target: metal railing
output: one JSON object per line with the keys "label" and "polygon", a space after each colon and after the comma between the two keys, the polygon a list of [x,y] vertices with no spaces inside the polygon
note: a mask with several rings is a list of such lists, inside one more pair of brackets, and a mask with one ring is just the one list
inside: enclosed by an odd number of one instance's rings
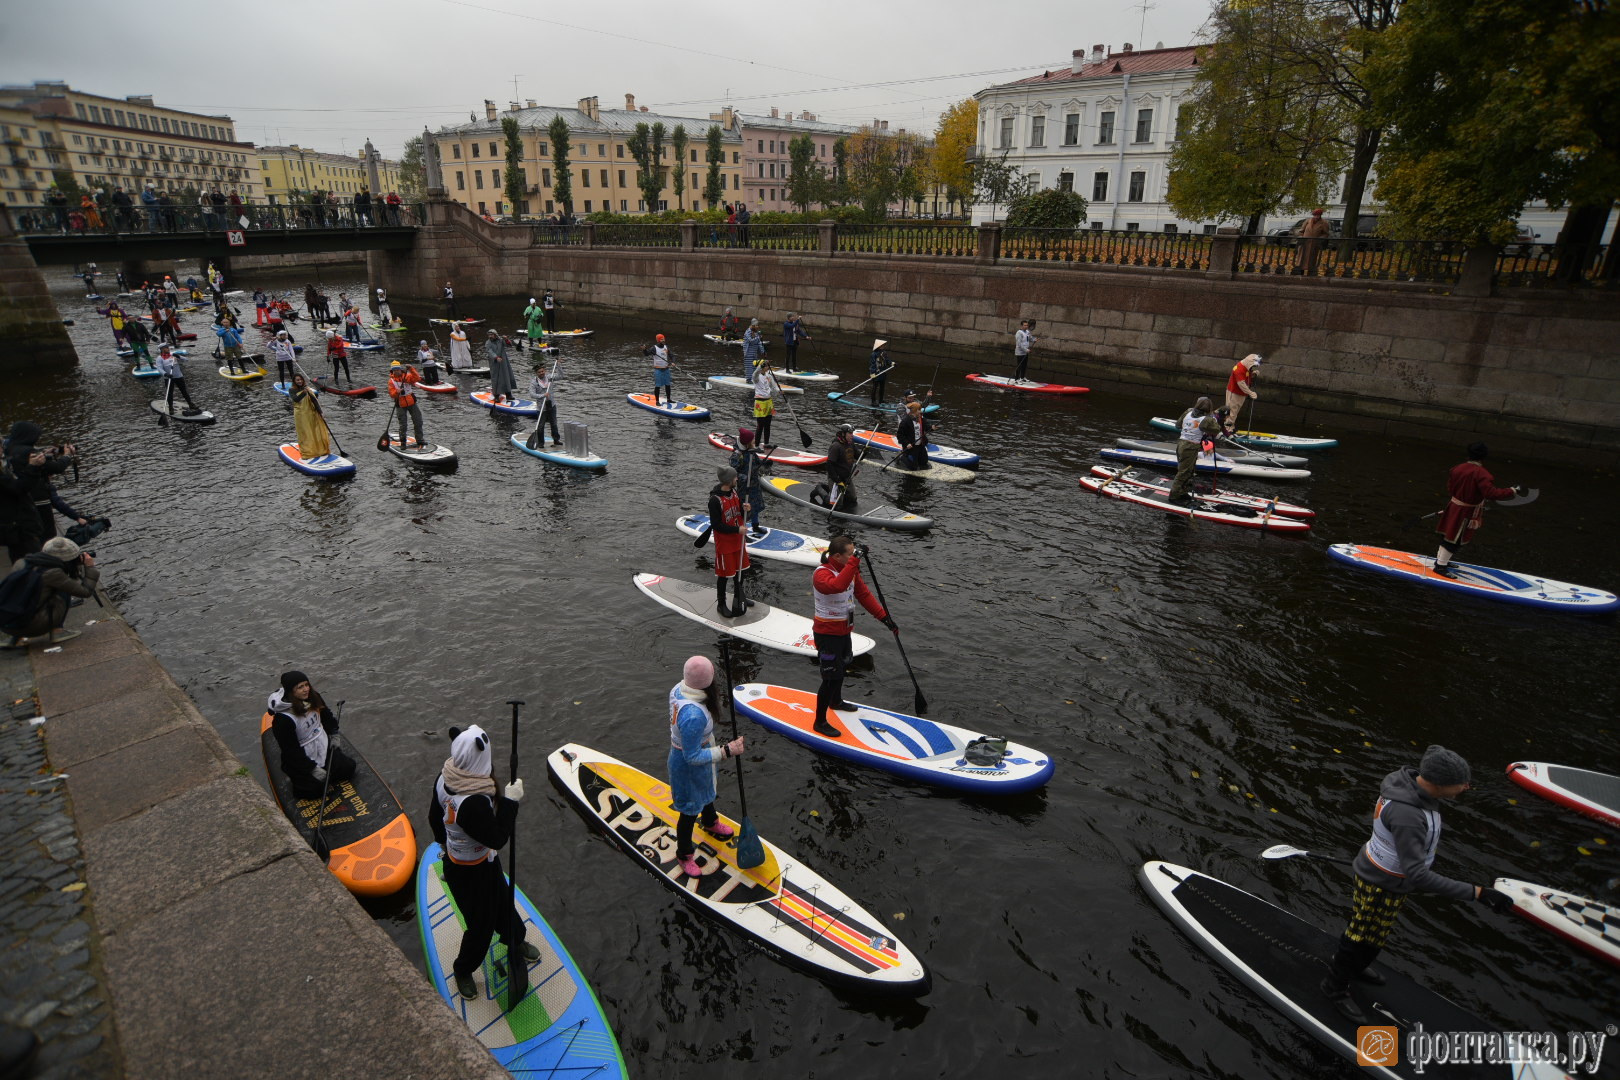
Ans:
{"label": "metal railing", "polygon": [[1580,247],[1572,245],[1562,251],[1554,244],[1515,243],[1507,246],[1497,259],[1495,281],[1498,286],[1524,288],[1549,288],[1564,287],[1578,281],[1589,285],[1612,288],[1620,287],[1620,277],[1604,277],[1604,268],[1612,250],[1609,245],[1595,244]]}
{"label": "metal railing", "polygon": [[1308,242],[1278,243],[1272,237],[1246,236],[1241,238],[1235,268],[1237,274],[1281,275],[1344,279],[1455,284],[1460,278],[1467,247],[1459,241],[1417,241],[1364,237],[1351,240],[1324,240],[1314,249]]}
{"label": "metal railing", "polygon": [[530,224],[533,231],[531,246],[578,246],[584,244],[583,231],[578,225],[559,222],[542,222]]}
{"label": "metal railing", "polygon": [[20,235],[111,235],[189,232],[222,233],[229,230],[351,229],[369,227],[415,227],[426,219],[417,204],[386,205],[378,202],[363,210],[351,204],[244,204],[240,206],[159,205],[97,206],[94,211],[66,203],[59,205],[10,207],[12,218]]}
{"label": "metal railing", "polygon": [[762,224],[736,225],[723,223],[698,223],[695,244],[698,248],[723,248],[746,247],[761,250],[794,251],[810,251],[819,249],[819,227],[814,224]]}
{"label": "metal railing", "polygon": [[918,224],[896,225],[874,224],[845,224],[837,227],[835,251],[842,252],[899,255],[920,255],[954,257],[974,257],[978,251],[980,229],[971,226]]}
{"label": "metal railing", "polygon": [[680,226],[676,223],[604,223],[594,225],[593,245],[600,247],[646,247],[677,248],[681,246]]}
{"label": "metal railing", "polygon": [[1110,266],[1128,266],[1176,270],[1206,270],[1210,267],[1211,236],[1190,233],[1156,233],[1135,231],[1073,230],[1012,227],[1003,230],[999,256],[1003,260],[1072,263]]}

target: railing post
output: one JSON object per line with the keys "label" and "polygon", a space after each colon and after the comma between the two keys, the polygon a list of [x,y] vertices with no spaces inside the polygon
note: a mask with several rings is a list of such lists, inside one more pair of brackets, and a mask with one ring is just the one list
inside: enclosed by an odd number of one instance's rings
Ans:
{"label": "railing post", "polygon": [[1498,250],[1495,245],[1475,245],[1466,249],[1458,281],[1454,289],[1455,295],[1473,297],[1490,297],[1493,292]]}
{"label": "railing post", "polygon": [[590,249],[594,247],[594,235],[595,223],[587,221],[581,224],[582,246],[586,249]]}
{"label": "railing post", "polygon": [[979,227],[976,261],[985,264],[993,264],[1000,258],[1002,221],[985,221]]}
{"label": "railing post", "polygon": [[1230,279],[1235,276],[1240,237],[1240,231],[1234,227],[1220,227],[1216,231],[1210,247],[1209,265],[1205,272],[1207,278]]}
{"label": "railing post", "polygon": [[692,252],[696,251],[697,233],[697,222],[693,219],[680,221],[680,250],[684,252]]}
{"label": "railing post", "polygon": [[818,250],[823,255],[830,257],[837,251],[837,238],[838,226],[836,221],[824,219],[817,223],[819,244]]}

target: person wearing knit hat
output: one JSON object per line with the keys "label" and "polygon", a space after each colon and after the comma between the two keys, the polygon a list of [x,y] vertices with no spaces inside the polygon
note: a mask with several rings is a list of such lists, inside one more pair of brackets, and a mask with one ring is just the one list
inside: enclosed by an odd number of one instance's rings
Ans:
{"label": "person wearing knit hat", "polygon": [[4,648],[12,649],[24,647],[30,637],[47,635],[52,646],[79,636],[81,631],[65,629],[63,625],[74,598],[94,597],[99,580],[99,572],[92,556],[67,537],[55,536],[46,541],[40,551],[23,556],[12,565],[11,573],[30,568],[40,572],[39,591],[35,606],[22,622],[2,628],[10,637]]}
{"label": "person wearing knit hat", "polygon": [[745,739],[740,736],[723,745],[716,745],[714,734],[714,664],[705,656],[693,655],[684,662],[682,679],[669,691],[667,711],[671,744],[667,765],[673,806],[678,813],[676,857],[683,873],[695,879],[703,874],[694,840],[694,827],[700,823],[707,834],[723,841],[735,836],[734,828],[720,820],[714,805],[717,793],[715,762],[744,753]]}
{"label": "person wearing knit hat", "polygon": [[1488,447],[1480,441],[1467,447],[1467,460],[1451,469],[1447,476],[1448,504],[1440,511],[1436,530],[1441,536],[1433,573],[1449,578],[1455,578],[1457,572],[1449,565],[1456,553],[1473,538],[1482,523],[1486,501],[1526,495],[1524,488],[1506,488],[1498,486],[1489,470],[1482,464],[1488,455]]}
{"label": "person wearing knit hat", "polygon": [[[744,538],[745,512],[741,494],[737,489],[738,471],[730,466],[721,466],[718,470],[718,482],[711,490],[708,501],[708,512],[713,539],[717,610],[722,618],[740,618],[754,602],[746,600],[743,572],[752,566]],[[735,581],[732,606],[727,605],[727,581]]]}
{"label": "person wearing knit hat", "polygon": [[1373,1023],[1351,992],[1352,982],[1381,985],[1385,976],[1369,969],[1388,939],[1403,903],[1413,894],[1433,894],[1460,900],[1476,899],[1500,915],[1513,911],[1513,899],[1489,885],[1475,885],[1445,877],[1432,870],[1442,833],[1441,806],[1472,787],[1470,765],[1456,752],[1439,745],[1430,745],[1417,766],[1404,766],[1385,776],[1374,811],[1371,837],[1357,854],[1353,864],[1354,882],[1350,917],[1320,988],[1343,1015],[1362,1023]]}
{"label": "person wearing knit hat", "polygon": [[764,474],[767,470],[766,457],[756,445],[755,434],[750,428],[739,428],[736,448],[731,455],[729,465],[738,475],[737,489],[745,503],[749,529],[748,541],[752,542],[763,537],[764,533],[760,525],[759,516],[764,504],[763,492]]}
{"label": "person wearing knit hat", "polygon": [[874,406],[881,405],[887,374],[894,367],[885,350],[887,343],[885,339],[878,338],[874,340],[869,360],[868,373],[870,377],[870,403]]}
{"label": "person wearing knit hat", "polygon": [[1225,402],[1227,415],[1226,430],[1229,435],[1236,429],[1238,417],[1246,401],[1252,399],[1257,400],[1258,396],[1251,386],[1262,360],[1259,354],[1251,353],[1235,364],[1229,374]]}
{"label": "person wearing knit hat", "polygon": [[[453,981],[463,998],[474,999],[480,994],[474,974],[482,969],[493,938],[498,935],[511,953],[513,927],[524,925],[512,905],[512,894],[499,861],[499,849],[509,843],[524,790],[523,779],[515,777],[497,794],[490,736],[474,724],[465,730],[450,727],[451,748],[434,785],[428,815],[430,830],[442,849],[442,876],[465,925],[462,942],[452,968]],[[539,947],[526,940],[520,945],[525,960],[539,960]]]}
{"label": "person wearing knit hat", "polygon": [[280,769],[290,782],[294,793],[299,799],[319,799],[329,787],[353,778],[356,763],[337,745],[338,720],[302,671],[290,670],[281,675],[279,688],[268,695],[267,710],[272,715],[271,732],[279,749]]}

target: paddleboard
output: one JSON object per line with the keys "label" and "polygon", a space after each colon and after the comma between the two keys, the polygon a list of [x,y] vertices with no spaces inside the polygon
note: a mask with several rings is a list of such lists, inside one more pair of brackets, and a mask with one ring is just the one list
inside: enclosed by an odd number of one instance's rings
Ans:
{"label": "paddleboard", "polygon": [[490,375],[490,369],[486,366],[481,367],[464,367],[450,372],[450,374],[486,378]]}
{"label": "paddleboard", "polygon": [[[805,656],[816,656],[812,619],[755,601],[741,617],[727,618],[718,613],[715,587],[712,580],[701,584],[649,573],[635,573],[632,581],[640,591],[661,605],[711,629],[770,648]],[[876,643],[872,638],[859,634],[851,634],[852,655],[859,656],[872,651]]]}
{"label": "paddleboard", "polygon": [[[134,355],[133,349],[129,348],[120,348],[116,350],[116,355],[120,358],[128,358]],[[170,352],[174,355],[184,357],[189,355],[189,350],[177,348],[173,348]],[[155,360],[157,352],[157,348],[149,348],[149,353]]]}
{"label": "paddleboard", "polygon": [[84,296],[86,300],[101,300],[105,298],[102,294],[88,293]]}
{"label": "paddleboard", "polygon": [[[723,922],[786,963],[849,990],[913,997],[928,993],[931,981],[926,967],[877,918],[808,867],[761,836],[764,863],[746,870],[738,865],[735,841],[719,841],[698,828],[695,860],[703,872],[696,878],[687,877],[675,857],[677,817],[668,784],[619,760],[574,742],[559,747],[547,758],[552,777],[591,824],[606,831],[623,850],[691,905]],[[721,815],[721,819],[740,833],[741,823]]]}
{"label": "paddleboard", "polygon": [[707,333],[702,335],[704,339],[716,344],[729,347],[741,347],[744,343],[741,337],[726,339],[717,334]]}
{"label": "paddleboard", "polygon": [[1004,376],[973,373],[965,376],[970,381],[1004,390],[1061,395],[1075,395],[1089,393],[1089,388],[1081,386],[1040,382],[1026,379],[1020,380]]}
{"label": "paddleboard", "polygon": [[[929,461],[966,468],[976,468],[981,460],[979,455],[962,450],[929,443],[926,446],[926,454]],[[886,450],[898,454],[901,447],[896,436],[873,430],[856,429],[852,435],[853,442]]]}
{"label": "paddleboard", "polygon": [[1597,615],[1620,611],[1620,598],[1613,593],[1574,584],[1453,561],[1450,565],[1456,574],[1455,579],[1433,573],[1434,557],[1384,548],[1346,543],[1331,545],[1328,550],[1329,556],[1356,566],[1458,592],[1546,609],[1556,609],[1579,615]]}
{"label": "paddleboard", "polygon": [[485,324],[486,320],[481,318],[475,319],[457,319],[431,318],[427,321],[432,324],[441,325],[450,325],[457,323],[463,326],[476,326]]}
{"label": "paddleboard", "polygon": [[[829,546],[829,540],[776,528],[765,527],[757,537],[747,540],[746,547],[751,555],[811,567],[818,567]],[[676,527],[685,534],[696,537],[709,527],[710,520],[707,514],[684,515],[676,521]]]}
{"label": "paddleboard", "polygon": [[596,457],[573,457],[561,451],[561,444],[551,442],[548,436],[542,448],[532,448],[527,445],[528,434],[513,434],[510,438],[511,443],[526,454],[555,463],[579,468],[596,470],[605,469],[608,465],[607,459]]}
{"label": "paddleboard", "polygon": [[322,392],[335,395],[356,397],[373,398],[377,395],[377,386],[369,385],[344,389],[335,384],[328,384],[323,376],[315,376],[314,383],[317,389]]}
{"label": "paddleboard", "polygon": [[[842,392],[828,392],[827,399],[843,404],[878,412],[894,413],[898,407],[892,403],[875,405],[850,399]],[[922,411],[926,415],[934,415],[940,410],[941,406],[934,404],[925,405]]]}
{"label": "paddleboard", "polygon": [[[1428,1034],[1456,1031],[1493,1032],[1489,1023],[1408,977],[1378,962],[1372,968],[1387,981],[1381,987],[1352,982],[1350,993],[1370,1018],[1366,1023],[1396,1030],[1371,1039],[1363,1039],[1362,1025],[1342,1015],[1320,989],[1328,961],[1335,952],[1339,938],[1258,897],[1205,874],[1156,859],[1145,863],[1139,875],[1151,899],[1212,959],[1314,1038],[1347,1061],[1357,1061],[1357,1051],[1374,1051],[1378,1063],[1364,1064],[1356,1075],[1408,1080],[1459,1074],[1431,1063],[1413,1062],[1407,1054],[1408,1039],[1419,1027]],[[1507,1080],[1567,1080],[1563,1072],[1544,1065],[1507,1065],[1470,1067],[1462,1076]],[[1222,987],[1209,1002],[1210,1012],[1226,1015],[1237,1005]],[[1320,1064],[1302,1060],[1292,1063],[1305,1073],[1320,1074]],[[1240,1013],[1227,1022],[1237,1031],[1250,1031]]]}
{"label": "paddleboard", "polygon": [[233,372],[229,366],[220,366],[217,370],[222,377],[237,382],[244,382],[264,377],[267,373],[263,370],[250,369],[246,372]]}
{"label": "paddleboard", "polygon": [[420,382],[415,385],[413,392],[423,392],[439,394],[456,394],[458,389],[454,383],[442,382],[435,384]]}
{"label": "paddleboard", "polygon": [[576,328],[576,329],[561,331],[545,331],[544,336],[548,338],[562,337],[577,338],[592,336],[595,332],[594,330]]}
{"label": "paddleboard", "polygon": [[839,377],[831,373],[802,370],[787,371],[776,370],[772,373],[780,380],[784,379],[801,382],[836,382]]}
{"label": "paddleboard", "polygon": [[357,468],[353,461],[338,454],[332,453],[309,459],[303,458],[298,442],[282,443],[278,448],[279,456],[289,465],[299,471],[309,475],[324,478],[332,478],[353,475]]}
{"label": "paddleboard", "polygon": [[1509,765],[1506,772],[1515,783],[1543,797],[1620,829],[1620,776],[1543,762],[1521,761]]}
{"label": "paddleboard", "polygon": [[[754,389],[753,381],[739,376],[722,375],[706,377],[708,384],[713,387],[718,387],[750,392]],[[786,395],[801,395],[805,392],[802,387],[777,385],[780,392]]]}
{"label": "paddleboard", "polygon": [[[1308,479],[1312,474],[1306,469],[1288,469],[1237,463],[1219,453],[1212,456],[1200,453],[1195,469],[1200,473],[1280,479]],[[1129,449],[1105,448],[1100,451],[1101,456],[1113,460],[1170,469],[1179,468],[1176,454]]]}
{"label": "paddleboard", "polygon": [[976,480],[980,474],[975,470],[942,464],[930,464],[926,469],[917,469],[905,463],[897,456],[883,463],[878,474],[897,474],[923,479],[954,482],[966,482]]}
{"label": "paddleboard", "polygon": [[[1310,464],[1309,459],[1293,455],[1222,447],[1219,451],[1220,457],[1238,464],[1266,465],[1289,468],[1303,468]],[[1131,438],[1117,438],[1116,443],[1119,447],[1175,455],[1178,449],[1175,441],[1140,440]]]}
{"label": "paddleboard", "polygon": [[509,398],[503,403],[497,403],[493,394],[488,391],[474,391],[468,395],[471,401],[495,413],[532,417],[537,417],[539,413],[538,405],[531,399]]}
{"label": "paddleboard", "polygon": [[1124,501],[1155,508],[1181,517],[1264,530],[1268,532],[1302,534],[1309,532],[1311,527],[1306,521],[1279,515],[1273,510],[1220,505],[1195,495],[1192,506],[1169,502],[1168,491],[1149,487],[1134,487],[1088,476],[1079,478],[1080,485],[1087,490]]}
{"label": "paddleboard", "polygon": [[279,394],[289,397],[293,385],[288,381],[283,381],[277,380],[270,383],[273,390]]}
{"label": "paddleboard", "polygon": [[281,769],[281,750],[271,730],[272,714],[266,711],[261,717],[261,746],[269,784],[279,806],[306,842],[314,847],[318,821],[325,820],[320,833],[330,852],[326,866],[353,894],[385,897],[406,886],[415,867],[417,847],[409,818],[386,782],[340,731],[335,737],[337,744],[355,763],[355,775],[349,780],[330,784],[323,816],[319,798],[298,798],[289,779]]}
{"label": "paddleboard", "polygon": [[810,509],[840,519],[902,531],[921,531],[934,527],[932,519],[901,510],[897,507],[873,500],[870,494],[862,498],[858,497],[855,512],[831,509],[814,498],[818,488],[825,489],[825,485],[814,485],[806,481],[780,477],[766,477],[763,490]]}
{"label": "paddleboard", "polygon": [[827,718],[841,734],[834,738],[815,732],[816,692],[768,684],[750,683],[737,686],[733,692],[738,709],[761,725],[819,752],[927,784],[978,794],[1009,794],[1034,790],[1045,785],[1053,774],[1054,762],[1045,754],[1008,741],[998,762],[973,764],[962,755],[969,744],[983,737],[981,733],[863,704],[854,712],[830,710]]}
{"label": "paddleboard", "polygon": [[457,463],[456,454],[446,446],[428,443],[419,446],[414,436],[407,436],[403,447],[397,434],[389,434],[388,439],[388,452],[399,458],[412,464],[427,467],[450,467]]}
{"label": "paddleboard", "polygon": [[[347,343],[346,350],[349,352],[365,352],[382,350],[385,346],[381,342],[375,341],[364,341],[360,342],[351,342]],[[302,352],[301,346],[297,351]]]}
{"label": "paddleboard", "polygon": [[[1254,431],[1238,431],[1226,437],[1235,441],[1260,449],[1302,450],[1306,451],[1331,449],[1338,446],[1338,439],[1290,436]],[[1179,425],[1175,419],[1163,417],[1154,417],[1149,422],[1153,427],[1172,432],[1179,432]]]}
{"label": "paddleboard", "polygon": [[171,409],[165,399],[160,398],[150,401],[150,408],[161,415],[167,416],[175,420],[191,423],[206,424],[213,424],[216,419],[215,415],[205,410],[192,415],[185,415],[183,411],[186,407],[181,399],[176,401]]}
{"label": "paddleboard", "polygon": [[467,923],[443,879],[443,851],[435,842],[423,853],[417,876],[416,907],[428,972],[439,994],[504,1068],[514,1077],[599,1078],[623,1078],[628,1075],[615,1035],[589,983],[556,934],[521,888],[516,890],[516,906],[524,922],[524,940],[539,949],[539,959],[528,963],[528,993],[512,1006],[505,966],[510,956],[497,937],[472,978],[480,991],[474,999],[463,998],[454,985],[453,967]]}
{"label": "paddleboard", "polygon": [[408,328],[403,326],[395,326],[371,323],[372,324],[365,324],[368,328],[384,332],[392,332],[399,333],[408,332]]}
{"label": "paddleboard", "polygon": [[[1203,504],[1224,508],[1228,511],[1246,509],[1262,513],[1267,512],[1285,517],[1307,519],[1315,516],[1315,512],[1307,507],[1278,501],[1272,497],[1248,495],[1225,489],[1215,491],[1194,484],[1191,490]],[[1168,493],[1173,486],[1172,479],[1155,474],[1139,474],[1134,470],[1095,465],[1090,470],[1092,475],[1112,481],[1112,485]]]}
{"label": "paddleboard", "polygon": [[709,409],[677,400],[672,405],[656,404],[652,395],[645,393],[632,393],[626,395],[627,402],[637,407],[665,416],[688,420],[700,420],[709,418],[711,414]]}
{"label": "paddleboard", "polygon": [[[825,465],[828,459],[824,453],[819,455],[782,446],[772,447],[764,457],[769,462],[807,468],[811,468]],[[737,448],[737,440],[731,435],[711,431],[708,435],[709,442],[717,448],[734,452]]]}
{"label": "paddleboard", "polygon": [[1594,900],[1547,887],[1505,877],[1494,880],[1494,887],[1513,898],[1516,913],[1554,933],[1611,964],[1620,965],[1620,907],[1603,904]]}
{"label": "paddleboard", "polygon": [[146,367],[134,366],[128,371],[132,376],[143,379],[156,377],[161,375],[161,371],[155,367]]}

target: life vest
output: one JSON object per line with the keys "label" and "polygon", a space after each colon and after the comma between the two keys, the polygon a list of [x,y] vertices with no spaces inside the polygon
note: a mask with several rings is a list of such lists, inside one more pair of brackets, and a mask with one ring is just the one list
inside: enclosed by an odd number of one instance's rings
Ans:
{"label": "life vest", "polygon": [[496,855],[495,850],[473,839],[458,823],[459,809],[466,799],[476,797],[471,795],[451,795],[446,787],[442,772],[435,783],[435,795],[444,811],[444,824],[446,837],[445,850],[447,857],[453,862],[460,865],[476,865],[492,860]]}
{"label": "life vest", "polygon": [[1201,444],[1203,440],[1201,425],[1207,414],[1198,414],[1194,409],[1189,409],[1183,415],[1180,422],[1180,439],[1187,442]]}
{"label": "life vest", "polygon": [[[855,585],[859,571],[851,576],[849,585],[838,593],[825,593],[818,589],[813,589],[814,615],[817,620],[840,621],[847,621],[852,613]],[[839,572],[829,563],[820,568],[835,574]]]}
{"label": "life vest", "polygon": [[654,345],[652,355],[653,358],[652,365],[655,369],[665,369],[669,368],[669,354],[667,345]]}
{"label": "life vest", "polygon": [[1433,810],[1423,810],[1428,826],[1428,842],[1420,866],[1415,868],[1400,868],[1400,861],[1392,832],[1382,820],[1382,811],[1388,804],[1388,799],[1380,798],[1375,809],[1372,834],[1366,846],[1368,858],[1383,871],[1397,877],[1407,877],[1412,871],[1430,868],[1435,860],[1441,836],[1442,824],[1440,812]]}
{"label": "life vest", "polygon": [[408,408],[416,404],[415,394],[411,391],[409,381],[403,377],[397,378],[390,376],[390,384],[389,391],[399,407]]}
{"label": "life vest", "polygon": [[702,711],[706,721],[702,742],[703,747],[713,746],[713,717],[705,706],[688,698],[681,694],[681,683],[677,683],[669,693],[670,736],[672,748],[685,751],[680,735],[679,724],[679,713],[683,707],[692,706]]}
{"label": "life vest", "polygon": [[288,711],[282,711],[293,723],[300,748],[309,761],[318,766],[324,765],[327,757],[328,736],[322,724],[319,709],[311,708],[301,715]]}

